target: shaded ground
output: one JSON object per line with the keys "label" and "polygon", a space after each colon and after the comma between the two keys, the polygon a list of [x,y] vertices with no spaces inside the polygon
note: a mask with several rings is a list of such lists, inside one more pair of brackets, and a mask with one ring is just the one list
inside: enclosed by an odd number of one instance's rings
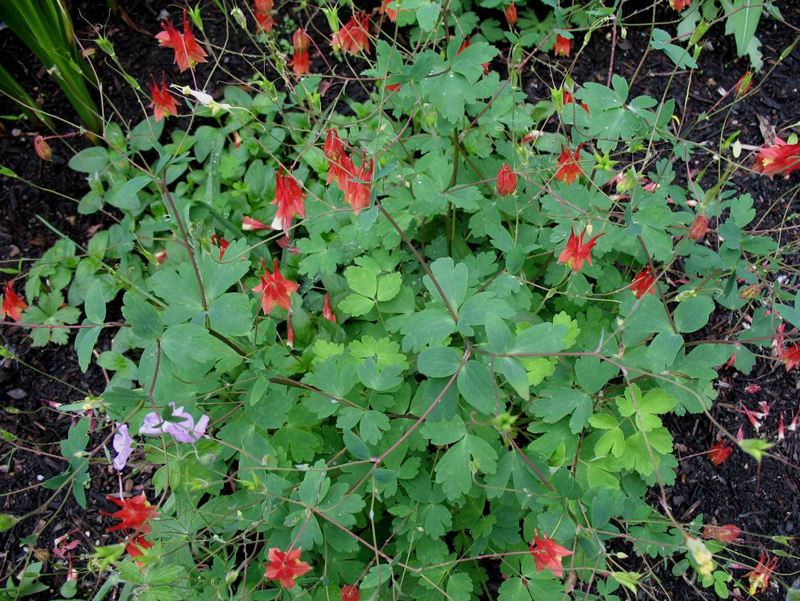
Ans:
{"label": "shaded ground", "polygon": [[[17,437],[13,447],[4,442],[0,456],[0,512],[35,513],[1,540],[0,578],[26,554],[20,539],[40,532],[35,548],[51,548],[53,538],[72,531],[82,541],[75,554],[87,551],[104,536],[105,517],[83,511],[70,495],[30,486],[63,470],[58,445],[70,426],[70,417],[58,412],[51,403],[70,403],[102,390],[106,380],[97,366],[82,375],[69,346],[32,351],[21,330],[0,326],[0,341],[31,367],[5,360],[0,364],[0,427]],[[800,527],[797,466],[800,461],[799,433],[791,432],[773,451],[788,463],[767,459],[759,470],[753,458],[737,452],[720,467],[713,466],[703,454],[716,440],[716,430],[704,416],[670,416],[667,422],[681,458],[677,484],[666,491],[676,517],[688,521],[700,513],[720,524],[735,523],[745,531],[743,553],[756,558],[761,549],[795,551],[767,538],[773,535],[794,536]],[[59,238],[37,216],[77,242],[85,243],[95,227],[108,225],[112,218],[106,215],[78,216],[75,203],[88,189],[83,175],[70,171],[65,164],[74,149],[88,145],[78,138],[52,144],[56,160],[51,164],[36,160],[31,143],[36,132],[14,131],[17,122],[5,121],[0,132],[0,161],[23,178],[70,197],[66,198],[33,188],[21,180],[0,176],[0,192],[5,200],[0,209],[0,259],[13,261],[36,259]],[[171,62],[171,54],[152,43],[162,9],[179,21],[180,15],[168,1],[119,2],[126,16],[110,14],[105,3],[88,1],[72,6],[80,38],[91,38],[98,23],[115,47],[123,68],[143,85],[150,74],[165,71],[173,82],[191,84],[190,73],[180,74]],[[740,129],[743,144],[758,145],[764,142],[758,115],[777,128],[797,122],[800,60],[797,50],[773,71],[759,89],[739,105],[685,131],[690,140],[716,145],[723,119],[727,118],[726,135]],[[728,430],[737,431],[744,417],[733,410],[743,404],[754,410],[762,400],[772,405],[761,431],[774,440],[781,412],[787,427],[800,406],[796,371],[788,374],[773,361],[762,360],[748,378],[730,369],[720,369],[719,398],[712,413]],[[682,98],[677,112],[683,124],[693,123],[720,100],[719,88],[730,89],[747,68],[747,59],[737,59],[732,39],[722,36],[722,26],[715,26],[708,35],[713,48],[702,52],[696,72],[678,74],[672,81],[667,95]],[[219,65],[201,65],[197,79],[221,84],[253,69],[271,73],[269,66],[255,62],[255,46],[245,34],[208,10],[204,32],[215,45],[226,43],[229,50]],[[796,195],[783,196],[795,183],[741,174],[735,180],[740,192],[749,192],[756,201],[758,228],[777,233],[800,208]],[[0,32],[3,65],[42,98],[44,109],[73,118],[63,98],[33,57],[6,30]],[[121,118],[134,124],[142,118],[141,108],[120,75],[98,50],[93,60]],[[575,81],[607,81],[611,43],[598,32],[571,69]],[[631,95],[646,94],[660,98],[670,81],[673,64],[660,53],[653,52],[641,68]],[[613,71],[631,77],[647,45],[646,28],[629,28],[626,40],[619,39]],[[789,28],[765,19],[759,29],[768,71],[796,34]],[[675,601],[716,597],[696,591],[691,583],[672,576],[668,568],[653,567]],[[119,483],[106,467],[93,467],[89,507],[109,507],[100,491],[114,491]],[[547,80],[526,72],[523,85],[533,100],[548,97]],[[800,562],[783,556],[776,577],[785,588],[795,579]],[[323,15],[314,13],[299,17],[312,33],[320,41],[327,29]],[[800,24],[800,5],[790,0],[778,3],[787,22]],[[699,333],[704,337],[725,337],[730,316]],[[797,245],[796,229],[783,231],[781,243]],[[277,19],[290,32],[297,26],[291,14]],[[312,65],[322,70],[327,57],[312,52]],[[16,109],[0,98],[0,114],[14,114]],[[363,98],[364,91],[353,85],[347,91],[352,97]],[[674,13],[658,10],[659,21],[674,19]],[[148,484],[146,474],[129,482],[138,487]],[[749,383],[761,386],[757,393],[744,392]],[[784,595],[775,587],[768,598],[783,599]],[[703,168],[706,158],[699,157],[691,169]],[[789,272],[788,288],[796,284],[796,274]],[[784,257],[789,265],[797,265],[795,254]],[[86,578],[87,594],[95,585],[93,578]],[[649,11],[636,17],[649,23]],[[563,68],[570,68],[570,60],[558,61]],[[103,437],[96,433],[91,441],[96,445]],[[48,590],[41,598],[52,598],[56,592]],[[336,82],[329,94],[339,94]],[[686,170],[676,169],[683,178]]]}

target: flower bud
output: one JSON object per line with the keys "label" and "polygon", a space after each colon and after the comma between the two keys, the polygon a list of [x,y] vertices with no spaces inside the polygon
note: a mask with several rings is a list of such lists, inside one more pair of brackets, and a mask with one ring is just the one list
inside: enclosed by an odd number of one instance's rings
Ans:
{"label": "flower bud", "polygon": [[498,172],[497,177],[497,190],[499,195],[504,197],[512,194],[516,191],[517,183],[517,176],[511,169],[508,163],[504,163]]}
{"label": "flower bud", "polygon": [[52,161],[52,149],[46,141],[41,135],[35,137],[33,142],[36,153],[40,159],[47,161]]}
{"label": "flower bud", "polygon": [[742,75],[735,86],[735,92],[738,98],[745,95],[750,89],[752,85],[752,73],[749,71]]}
{"label": "flower bud", "polygon": [[514,2],[511,2],[505,11],[505,14],[507,22],[510,26],[514,26],[517,22],[518,18],[517,12],[517,8]]}
{"label": "flower bud", "polygon": [[688,233],[689,238],[695,241],[699,241],[703,239],[706,234],[710,219],[706,216],[700,213],[696,218],[690,227]]}

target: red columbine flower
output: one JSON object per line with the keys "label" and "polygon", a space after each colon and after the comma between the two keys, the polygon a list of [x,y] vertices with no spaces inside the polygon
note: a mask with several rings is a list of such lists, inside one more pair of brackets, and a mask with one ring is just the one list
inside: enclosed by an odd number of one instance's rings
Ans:
{"label": "red columbine flower", "polygon": [[206,53],[203,49],[197,42],[192,32],[189,24],[186,10],[184,10],[183,18],[184,30],[183,34],[180,34],[168,18],[161,26],[165,30],[154,36],[159,40],[160,46],[173,49],[175,53],[175,61],[181,72],[189,68],[193,68],[196,64],[206,62]]}
{"label": "red columbine flower", "polygon": [[691,6],[691,0],[670,0],[670,6],[678,12],[682,12],[685,8]]}
{"label": "red columbine flower", "polygon": [[253,218],[247,216],[243,216],[242,221],[242,230],[247,231],[255,231],[259,230],[272,229],[271,227]]}
{"label": "red columbine flower", "polygon": [[108,528],[106,532],[111,532],[124,529],[130,529],[138,533],[145,534],[150,533],[150,527],[146,522],[158,515],[158,510],[148,502],[144,493],[134,497],[122,499],[108,495],[106,499],[123,508],[113,513],[101,511],[101,515],[112,517],[121,520],[121,523]]}
{"label": "red columbine flower", "polygon": [[390,21],[395,22],[397,18],[398,12],[397,10],[389,8],[388,5],[394,0],[383,0],[381,6],[379,10],[380,14],[386,14]]}
{"label": "red columbine flower", "polygon": [[564,37],[557,33],[557,36],[554,48],[554,52],[556,56],[568,57],[570,55],[571,47],[571,39]]}
{"label": "red columbine flower", "polygon": [[176,116],[178,111],[178,104],[176,100],[169,91],[166,85],[164,72],[162,72],[162,83],[160,87],[152,74],[151,75],[153,82],[147,84],[150,89],[152,101],[149,107],[154,108],[154,115],[156,122],[160,122],[165,116]]}
{"label": "red columbine flower", "polygon": [[514,26],[517,22],[518,19],[517,8],[514,2],[511,2],[508,6],[505,11],[506,20],[509,26]]}
{"label": "red columbine flower", "polygon": [[597,239],[605,234],[602,233],[592,238],[586,243],[583,242],[586,231],[586,228],[579,236],[575,236],[574,231],[572,231],[568,240],[567,245],[560,255],[557,261],[559,263],[564,263],[576,273],[582,270],[584,261],[591,265],[591,252],[596,244]]}
{"label": "red columbine flower", "polygon": [[719,526],[706,525],[703,530],[702,534],[703,538],[710,539],[714,539],[718,541],[726,543],[731,542],[735,542],[741,533],[741,530],[738,526],[731,524]]}
{"label": "red columbine flower", "polygon": [[775,138],[775,145],[768,148],[762,146],[757,155],[753,170],[771,178],[773,175],[778,174],[788,177],[790,173],[800,168],[800,143],[791,145],[787,145],[784,141],[779,138]]}
{"label": "red columbine flower", "polygon": [[369,52],[368,17],[365,12],[360,14],[351,16],[350,21],[342,27],[333,35],[331,44],[335,50],[341,49],[351,54],[356,55],[362,51]]}
{"label": "red columbine flower", "polygon": [[[567,90],[564,90],[563,95],[563,102],[564,106],[570,103],[575,103],[575,99],[571,92]],[[580,105],[587,113],[591,113],[586,103],[581,103]]]}
{"label": "red columbine flower", "polygon": [[362,156],[362,161],[359,168],[354,168],[351,159],[346,166],[351,168],[349,170],[352,175],[346,180],[344,193],[346,202],[353,208],[356,215],[363,209],[369,206],[371,190],[371,180],[374,168],[374,159],[366,160],[366,149]]}
{"label": "red columbine flower", "polygon": [[275,304],[291,313],[291,294],[295,292],[299,286],[295,283],[283,277],[279,269],[279,264],[277,259],[274,260],[274,271],[270,274],[262,258],[262,265],[264,269],[264,275],[260,276],[261,283],[253,289],[254,292],[262,294],[261,303],[264,314],[268,315]]}
{"label": "red columbine flower", "polygon": [[750,89],[752,85],[752,72],[746,71],[740,78],[734,88],[737,96],[742,96],[746,94]]}
{"label": "red columbine flower", "polygon": [[[468,36],[462,43],[462,44],[457,52],[456,56],[459,55],[471,45],[471,41]],[[488,74],[489,70],[490,63],[488,62],[483,64],[483,69],[484,75]]]}
{"label": "red columbine flower", "polygon": [[562,558],[572,555],[573,552],[558,544],[553,540],[545,535],[539,536],[538,530],[535,530],[535,537],[530,546],[530,553],[534,557],[537,573],[545,569],[551,571],[555,576],[559,578],[563,576]]}
{"label": "red columbine flower", "polygon": [[634,278],[629,288],[629,289],[633,291],[637,299],[639,299],[646,294],[655,294],[655,290],[654,286],[656,279],[651,270],[649,265],[644,270],[638,273]]}
{"label": "red columbine flower", "polygon": [[575,150],[574,156],[566,147],[562,145],[562,151],[557,163],[559,167],[555,175],[555,179],[570,185],[576,181],[579,176],[583,173],[579,163],[580,155],[582,144]]}
{"label": "red columbine flower", "polygon": [[716,465],[719,465],[725,461],[732,453],[733,447],[726,446],[726,441],[720,441],[708,451],[709,460]]}
{"label": "red columbine flower", "polygon": [[[786,371],[789,371],[798,365],[800,365],[800,345],[796,344],[785,349],[777,356],[785,362]],[[6,284],[7,288],[8,291],[9,284]],[[5,301],[4,306],[5,308]]]}
{"label": "red columbine flower", "polygon": [[353,585],[347,585],[342,587],[341,592],[341,601],[359,601],[360,597],[359,591],[357,587]]}
{"label": "red columbine flower", "polygon": [[39,158],[46,161],[52,161],[52,149],[46,141],[44,137],[38,134],[33,141],[35,151]]}
{"label": "red columbine flower", "polygon": [[257,22],[257,27],[258,31],[271,32],[274,22],[272,15],[274,0],[254,0],[254,15]]}
{"label": "red columbine flower", "polygon": [[765,592],[768,588],[769,580],[778,562],[778,557],[774,557],[770,560],[766,561],[768,556],[767,553],[762,551],[759,562],[755,569],[748,573],[746,576],[750,581],[749,594],[754,595],[760,591]]}
{"label": "red columbine flower", "polygon": [[297,75],[308,74],[310,67],[308,50],[309,50],[311,39],[302,28],[298,28],[293,35],[294,56],[292,63],[293,70]]}
{"label": "red columbine flower", "polygon": [[144,550],[151,548],[155,545],[146,539],[144,535],[136,535],[129,540],[126,545],[125,548],[129,556],[133,559],[140,557],[144,554]]}
{"label": "red columbine flower", "polygon": [[330,128],[323,146],[323,152],[328,160],[329,172],[328,170],[327,184],[330,185],[335,179],[338,185],[341,174],[342,167],[340,161],[345,152],[344,146],[341,140],[338,136],[338,132],[336,128]]}
{"label": "red columbine flower", "polygon": [[290,174],[284,175],[283,167],[280,167],[278,174],[276,174],[276,194],[275,198],[271,204],[278,204],[278,209],[276,215],[272,223],[272,228],[279,230],[287,230],[291,227],[291,223],[294,215],[305,218],[305,209],[304,202],[305,194],[302,190],[294,177]]}
{"label": "red columbine flower", "polygon": [[326,293],[324,299],[324,303],[322,313],[323,317],[331,322],[336,323],[337,319],[332,309],[331,304],[330,295]]}
{"label": "red columbine flower", "polygon": [[211,237],[211,244],[219,248],[219,260],[222,261],[226,250],[230,244],[224,237],[213,234]]}
{"label": "red columbine flower", "polygon": [[498,172],[497,177],[497,183],[496,183],[498,194],[503,197],[513,194],[515,192],[517,185],[517,176],[511,169],[508,163],[504,163]]}
{"label": "red columbine flower", "polygon": [[2,303],[0,306],[0,316],[11,319],[19,322],[21,318],[21,311],[29,307],[22,298],[13,291],[13,281],[6,281],[4,289],[4,293],[2,297]]}
{"label": "red columbine flower", "polygon": [[301,552],[300,548],[294,549],[284,552],[276,548],[269,548],[268,557],[269,562],[266,567],[265,577],[271,580],[278,580],[283,587],[287,589],[292,589],[296,584],[295,579],[304,575],[312,569],[308,563],[300,561]]}
{"label": "red columbine flower", "polygon": [[688,231],[688,237],[693,240],[698,241],[702,240],[706,234],[708,229],[710,219],[706,215],[700,214],[695,219]]}

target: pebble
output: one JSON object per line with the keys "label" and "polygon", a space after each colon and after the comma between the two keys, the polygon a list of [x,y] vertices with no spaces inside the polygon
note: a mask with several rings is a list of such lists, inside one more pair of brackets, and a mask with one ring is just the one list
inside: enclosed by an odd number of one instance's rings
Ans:
{"label": "pebble", "polygon": [[10,390],[7,392],[8,396],[15,400],[21,400],[27,396],[27,392],[19,388],[15,388]]}

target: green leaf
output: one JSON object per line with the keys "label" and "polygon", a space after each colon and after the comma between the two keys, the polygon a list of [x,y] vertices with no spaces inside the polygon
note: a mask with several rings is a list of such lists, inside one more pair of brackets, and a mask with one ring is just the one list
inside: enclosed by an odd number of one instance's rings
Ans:
{"label": "green leaf", "polygon": [[423,350],[418,357],[417,367],[420,372],[429,377],[436,378],[448,377],[454,374],[457,370],[462,358],[462,352],[452,347],[434,347]]}
{"label": "green leaf", "polygon": [[[455,265],[453,259],[448,257],[435,260],[430,266],[432,272],[447,299],[454,310],[458,309],[464,301],[466,294],[469,272],[467,267],[463,262]],[[422,280],[425,286],[435,300],[442,303],[441,296],[430,277],[426,275]]]}
{"label": "green leaf", "polygon": [[348,314],[354,317],[365,315],[370,312],[375,305],[375,301],[359,294],[351,294],[339,303],[338,308]]}
{"label": "green leaf", "polygon": [[103,293],[103,284],[98,280],[96,280],[90,287],[87,293],[84,306],[88,320],[92,323],[99,324],[105,322],[106,310],[106,302]]}
{"label": "green leaf", "polygon": [[464,439],[452,446],[448,450],[441,458],[435,468],[437,483],[442,484],[442,489],[449,500],[453,501],[469,491],[472,483],[471,474],[475,472],[495,473],[497,454],[489,443],[474,435],[467,435]]}
{"label": "green leaf", "polygon": [[137,196],[138,192],[154,180],[149,176],[139,176],[129,180],[122,184],[113,186],[106,195],[105,201],[115,207],[129,211],[136,211],[140,209],[141,204]]}
{"label": "green leaf", "polygon": [[[82,372],[86,373],[92,358],[92,352],[102,329],[101,327],[89,327],[79,329],[75,339],[75,347],[79,361],[79,366]],[[90,320],[87,319],[81,324],[85,326],[93,324]]]}
{"label": "green leaf", "polygon": [[739,447],[745,452],[749,454],[760,463],[763,457],[764,453],[775,445],[767,441],[760,439],[746,439],[739,441]]}
{"label": "green leaf", "polygon": [[144,301],[138,294],[129,291],[124,294],[122,313],[135,335],[146,340],[153,340],[159,337],[163,331],[163,326],[161,318],[158,312],[149,304]]}
{"label": "green leaf", "polygon": [[347,280],[349,287],[355,292],[370,299],[374,299],[377,291],[377,278],[374,272],[364,267],[354,266],[350,266],[345,270],[344,274]]}
{"label": "green leaf", "polygon": [[728,34],[733,33],[736,43],[738,57],[744,56],[748,51],[751,42],[755,34],[764,7],[764,3],[757,0],[733,0],[730,10],[726,11],[727,16],[725,32]]}
{"label": "green leaf", "polygon": [[464,365],[457,378],[457,383],[460,394],[467,402],[481,413],[491,415],[495,414],[497,393],[493,385],[494,379],[489,367],[477,361],[471,360]]}
{"label": "green leaf", "polygon": [[399,273],[392,273],[383,276],[378,280],[377,295],[377,300],[381,302],[386,302],[392,300],[398,293],[402,285],[402,275]]}
{"label": "green leaf", "polygon": [[573,414],[570,420],[570,430],[577,435],[588,424],[588,420],[592,413],[592,402],[588,395],[576,389],[559,387],[547,388],[541,392],[541,398],[535,400],[530,409],[536,416],[540,417],[547,423],[556,423],[569,414]]}
{"label": "green leaf", "polygon": [[70,159],[68,165],[72,170],[84,173],[93,174],[102,170],[109,164],[109,158],[107,148],[100,146],[85,149],[79,152]]}
{"label": "green leaf", "polygon": [[708,322],[708,320],[715,307],[714,301],[709,297],[695,296],[686,299],[680,302],[673,316],[676,328],[682,333],[689,333],[697,331],[703,328]]}

